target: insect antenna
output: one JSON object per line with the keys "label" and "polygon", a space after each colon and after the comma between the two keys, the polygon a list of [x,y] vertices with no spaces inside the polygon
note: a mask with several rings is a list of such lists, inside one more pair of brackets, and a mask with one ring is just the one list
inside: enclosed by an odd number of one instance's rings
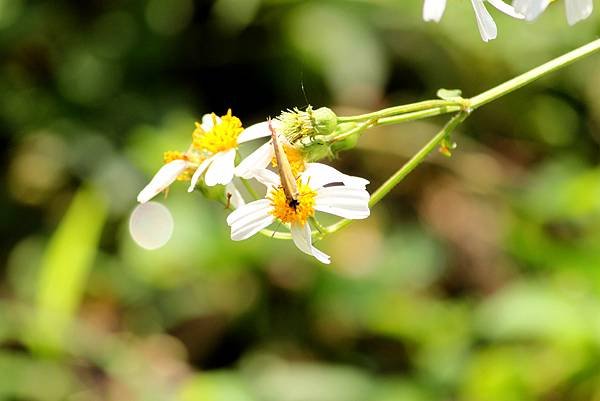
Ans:
{"label": "insect antenna", "polygon": [[307,107],[311,104],[310,103],[308,99],[307,94],[305,90],[303,75],[303,70],[301,73],[301,89],[306,103],[305,107]]}
{"label": "insect antenna", "polygon": [[273,231],[273,235],[272,233],[271,238],[275,238],[274,237],[278,231],[278,230],[282,223],[279,219],[277,223],[277,224],[274,230]]}

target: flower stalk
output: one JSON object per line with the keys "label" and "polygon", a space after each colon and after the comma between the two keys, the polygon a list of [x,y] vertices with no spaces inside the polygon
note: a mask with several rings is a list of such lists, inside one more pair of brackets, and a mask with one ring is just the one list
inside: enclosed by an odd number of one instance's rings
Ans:
{"label": "flower stalk", "polygon": [[[335,133],[325,137],[326,142],[334,143],[356,134],[360,135],[369,129],[377,126],[392,125],[447,114],[454,114],[441,131],[428,142],[407,162],[377,189],[372,193],[369,203],[369,208],[375,205],[383,198],[411,172],[424,161],[426,157],[444,141],[468,116],[471,112],[482,106],[508,94],[574,62],[586,57],[600,50],[600,38],[528,71],[497,86],[470,98],[455,97],[446,99],[435,99],[387,108],[374,112],[353,116],[339,116],[337,120],[338,124],[355,123],[353,127],[345,131]],[[313,231],[312,235],[317,238],[321,238],[338,231],[350,224],[352,220],[342,219],[337,222],[328,226],[320,226],[318,231]],[[264,235],[279,239],[291,239],[290,234],[265,229],[260,232]]]}
{"label": "flower stalk", "polygon": [[471,111],[510,93],[572,63],[588,56],[600,50],[600,38],[528,71],[497,86],[470,98],[457,97],[452,99],[436,99],[386,108],[375,112],[353,116],[338,116],[338,123],[370,121],[368,128],[383,125],[392,125],[404,122],[427,118],[439,115],[455,113],[462,110]]}

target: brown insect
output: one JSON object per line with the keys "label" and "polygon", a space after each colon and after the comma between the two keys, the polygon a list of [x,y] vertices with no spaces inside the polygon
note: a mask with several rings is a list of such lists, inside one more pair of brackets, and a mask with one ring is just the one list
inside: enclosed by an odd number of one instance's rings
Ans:
{"label": "brown insect", "polygon": [[299,191],[298,190],[296,178],[293,173],[289,162],[282,145],[279,141],[276,132],[272,126],[271,119],[269,119],[269,124],[268,124],[270,131],[276,160],[282,188],[289,206],[295,209],[299,205],[298,196]]}

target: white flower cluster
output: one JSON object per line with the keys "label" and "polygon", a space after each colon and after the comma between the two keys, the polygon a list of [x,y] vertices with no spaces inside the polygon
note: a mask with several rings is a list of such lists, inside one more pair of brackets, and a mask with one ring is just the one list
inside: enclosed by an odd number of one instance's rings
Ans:
{"label": "white flower cluster", "polygon": [[[205,115],[194,132],[192,144],[186,153],[168,152],[164,156],[166,163],[139,194],[137,200],[143,204],[166,189],[176,180],[190,180],[189,192],[193,191],[200,181],[206,186],[224,185],[226,195],[235,210],[225,220],[231,228],[231,239],[237,241],[246,239],[273,224],[287,227],[296,246],[303,252],[313,256],[323,263],[330,263],[330,257],[312,245],[312,231],[309,223],[315,216],[316,212],[323,212],[349,219],[363,219],[369,216],[369,194],[365,189],[369,181],[362,178],[346,175],[331,167],[320,163],[307,163],[300,150],[289,143],[283,133],[282,123],[278,120],[260,123],[242,130],[240,121],[230,113],[219,118],[213,114]],[[239,143],[277,134],[278,142],[282,143],[293,176],[296,180],[297,192],[292,200],[285,192],[279,175],[267,167],[271,164],[276,164],[273,140],[269,140],[235,166],[235,162]],[[266,187],[264,197],[247,203],[233,182],[235,176],[242,180],[255,179]]]}
{"label": "white flower cluster", "polygon": [[[515,18],[531,21],[537,18],[547,7],[553,0],[516,0],[510,5],[501,0],[486,0],[493,6],[504,13]],[[470,0],[475,13],[477,23],[482,39],[486,42],[496,38],[497,34],[497,27],[492,17],[485,7],[485,0]],[[593,9],[593,0],[564,0],[568,23],[572,25],[588,17],[591,13]],[[446,8],[446,0],[425,0],[423,8],[423,19],[426,21],[432,21],[439,22]]]}

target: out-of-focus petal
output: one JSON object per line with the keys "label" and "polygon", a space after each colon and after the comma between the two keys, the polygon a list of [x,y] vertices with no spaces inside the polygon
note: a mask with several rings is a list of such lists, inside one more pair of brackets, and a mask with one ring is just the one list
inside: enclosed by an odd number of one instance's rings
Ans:
{"label": "out-of-focus petal", "polygon": [[330,257],[326,254],[316,248],[312,245],[311,232],[310,228],[308,224],[301,225],[294,222],[291,226],[291,232],[292,238],[296,246],[303,252],[309,255],[313,256],[322,263],[326,264],[330,264]]}
{"label": "out-of-focus petal", "polygon": [[184,172],[188,165],[186,161],[182,160],[174,160],[162,166],[152,179],[140,192],[137,197],[137,201],[141,203],[145,203],[161,192],[174,182],[180,174]]}
{"label": "out-of-focus petal", "polygon": [[[243,143],[255,139],[270,136],[271,134],[268,125],[268,121],[263,122],[252,125],[241,132],[237,139],[237,143]],[[272,120],[272,123],[275,129],[275,124],[273,123],[277,120]]]}
{"label": "out-of-focus petal", "polygon": [[531,21],[537,18],[546,8],[549,4],[551,0],[514,0],[512,5],[517,13],[524,15],[526,20]]}
{"label": "out-of-focus petal", "polygon": [[578,22],[589,17],[593,10],[593,0],[565,0],[565,3],[567,19],[569,25],[573,25]]}
{"label": "out-of-focus petal", "polygon": [[[211,113],[203,115],[202,119],[201,128],[205,131],[207,132],[211,130],[214,126],[213,114]],[[216,124],[219,124],[221,121],[220,117],[216,116],[215,115]]]}
{"label": "out-of-focus petal", "polygon": [[231,182],[233,178],[235,166],[234,167],[234,162],[236,151],[235,149],[230,149],[226,151],[218,153],[213,156],[213,161],[207,169],[205,177],[205,184],[208,186],[213,186],[219,184],[225,185]]}
{"label": "out-of-focus petal", "polygon": [[497,35],[497,28],[495,23],[493,19],[485,7],[483,0],[471,0],[472,5],[474,9],[476,16],[477,23],[482,39],[486,42],[490,40],[495,39]]}
{"label": "out-of-focus petal", "polygon": [[524,19],[525,17],[524,15],[519,13],[515,10],[513,6],[507,4],[502,0],[487,0],[489,3],[499,10],[508,15],[514,18],[520,19]]}
{"label": "out-of-focus petal", "polygon": [[274,187],[280,187],[281,183],[279,175],[270,170],[264,169],[256,170],[253,174],[253,178],[257,179],[261,183],[269,188]]}
{"label": "out-of-focus petal", "polygon": [[446,0],[425,0],[423,7],[423,17],[424,21],[432,21],[439,22],[444,13],[446,5]]}
{"label": "out-of-focus petal", "polygon": [[196,170],[193,175],[191,179],[190,184],[188,188],[188,192],[191,192],[195,189],[197,182],[201,176],[208,167],[213,161],[213,157],[210,157],[202,162]]}
{"label": "out-of-focus petal", "polygon": [[253,172],[257,170],[264,169],[269,165],[274,156],[274,149],[271,141],[269,141],[262,145],[240,162],[235,170],[235,175],[247,179],[253,178]]}

